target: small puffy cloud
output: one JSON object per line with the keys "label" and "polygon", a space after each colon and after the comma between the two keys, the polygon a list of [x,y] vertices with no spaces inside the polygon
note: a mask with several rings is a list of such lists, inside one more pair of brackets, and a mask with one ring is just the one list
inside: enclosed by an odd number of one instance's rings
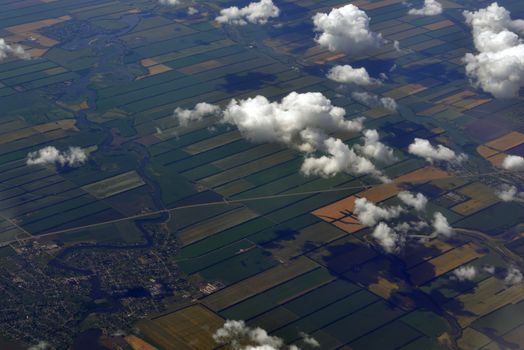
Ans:
{"label": "small puffy cloud", "polygon": [[38,343],[29,347],[28,350],[46,350],[51,349],[51,345],[48,342],[44,341],[39,341]]}
{"label": "small puffy cloud", "polygon": [[360,68],[354,68],[350,65],[337,65],[330,69],[327,75],[327,78],[336,82],[346,84],[352,84],[360,86],[381,85],[382,83],[379,79],[375,79],[370,77],[366,69],[362,67]]}
{"label": "small puffy cloud", "polygon": [[453,228],[449,225],[449,223],[447,219],[442,213],[438,212],[436,212],[433,217],[432,226],[434,231],[434,235],[439,236],[437,235],[441,235],[445,237],[449,237],[453,236],[454,232]]}
{"label": "small puffy cloud", "polygon": [[12,56],[23,59],[29,59],[30,57],[29,53],[26,52],[21,46],[8,44],[3,38],[0,38],[0,61],[5,60],[8,56]]}
{"label": "small puffy cloud", "polygon": [[434,146],[426,139],[415,138],[413,143],[409,145],[408,152],[411,154],[424,158],[429,162],[437,161],[458,162],[462,162],[467,157],[463,154],[457,154],[452,150],[442,145]]}
{"label": "small puffy cloud", "polygon": [[388,164],[395,162],[397,159],[394,154],[392,149],[381,142],[377,130],[372,129],[368,129],[363,132],[364,136],[364,145],[355,145],[356,149],[362,154],[368,158],[374,159],[381,162]]}
{"label": "small puffy cloud", "polygon": [[399,234],[392,228],[384,222],[380,222],[374,229],[372,233],[372,236],[385,251],[389,253],[393,253],[398,251],[404,243],[404,236]]}
{"label": "small puffy cloud", "polygon": [[453,275],[460,281],[470,281],[474,280],[477,275],[477,270],[475,266],[470,265],[468,266],[462,266],[458,268],[453,271]]}
{"label": "small puffy cloud", "polygon": [[178,120],[180,126],[188,126],[190,122],[196,122],[200,121],[205,117],[211,115],[217,115],[221,113],[221,110],[219,106],[203,102],[198,104],[192,109],[184,109],[177,107],[174,112],[174,116],[176,120]]}
{"label": "small puffy cloud", "polygon": [[293,350],[299,350],[296,346],[292,345],[288,347],[286,346],[281,338],[269,335],[264,329],[258,327],[254,328],[251,328],[246,325],[244,321],[231,320],[227,320],[222,327],[217,330],[213,335],[213,339],[220,345],[230,345],[232,349],[237,350],[282,350],[286,349]]}
{"label": "small puffy cloud", "polygon": [[474,86],[479,87],[483,90],[490,93],[497,98],[510,98],[517,97],[520,89],[524,84],[524,42],[520,36],[524,30],[524,20],[512,20],[510,12],[495,2],[485,8],[474,12],[464,11],[464,16],[467,24],[471,27],[475,46],[479,53],[467,53],[463,59],[466,66],[466,73]]}
{"label": "small puffy cloud", "polygon": [[83,165],[87,160],[88,156],[86,152],[82,148],[78,147],[71,147],[66,151],[60,151],[56,148],[52,146],[48,146],[34,152],[30,152],[27,156],[26,163],[28,165],[34,165],[41,164],[39,165],[52,164],[58,164],[62,166],[77,167]]}
{"label": "small puffy cloud", "polygon": [[363,119],[348,120],[344,118],[346,113],[343,108],[333,106],[330,100],[320,93],[300,93],[292,92],[279,102],[271,102],[263,96],[259,96],[242,100],[232,100],[224,112],[223,121],[237,126],[242,135],[253,142],[279,142],[293,147],[304,152],[312,152],[322,146],[326,133],[340,131],[361,131]]}
{"label": "small puffy cloud", "polygon": [[380,107],[388,110],[394,112],[396,111],[398,107],[396,102],[393,98],[387,97],[380,97],[374,94],[366,92],[355,92],[350,96],[357,101],[369,107]]}
{"label": "small puffy cloud", "polygon": [[280,12],[279,8],[273,4],[272,0],[261,0],[258,2],[253,2],[245,7],[241,8],[234,6],[221,10],[220,15],[216,19],[217,22],[225,24],[240,25],[245,25],[249,23],[258,24],[265,24],[271,18],[279,17]]}
{"label": "small puffy cloud", "polygon": [[423,7],[418,9],[410,9],[408,13],[411,15],[432,16],[438,15],[442,13],[443,11],[443,7],[441,3],[440,3],[436,0],[425,0],[424,3]]}
{"label": "small puffy cloud", "polygon": [[355,5],[349,4],[342,7],[332,9],[329,14],[321,13],[316,14],[312,17],[315,28],[315,32],[319,33],[315,40],[320,45],[327,48],[331,51],[336,51],[343,52],[349,55],[355,56],[380,47],[385,41],[380,34],[375,33],[370,30],[369,25],[370,19],[365,12],[361,10]]}
{"label": "small puffy cloud", "polygon": [[413,194],[407,191],[401,191],[398,195],[399,199],[404,203],[409,206],[412,207],[418,211],[423,211],[425,208],[428,201],[428,199],[421,193]]}
{"label": "small puffy cloud", "polygon": [[518,191],[517,187],[515,186],[504,184],[498,189],[495,193],[499,199],[505,202],[509,202],[521,199],[524,197],[524,193]]}
{"label": "small puffy cloud", "polygon": [[303,342],[307,345],[311,347],[316,348],[320,347],[320,344],[316,339],[309,335],[303,332],[300,332],[299,334],[302,338]]}
{"label": "small puffy cloud", "polygon": [[374,176],[384,182],[390,181],[383,176],[381,172],[377,170],[373,163],[365,157],[360,156],[340,139],[328,138],[324,143],[323,151],[328,154],[318,157],[306,157],[302,165],[301,170],[306,176],[315,175],[323,177],[331,177],[341,173],[346,173],[354,175],[364,175],[366,174]]}
{"label": "small puffy cloud", "polygon": [[197,8],[193,7],[189,7],[187,11],[187,14],[190,16],[194,15],[199,13],[199,10]]}
{"label": "small puffy cloud", "polygon": [[502,168],[507,170],[514,171],[520,171],[524,170],[524,157],[512,155],[507,155],[504,159],[502,163]]}
{"label": "small puffy cloud", "polygon": [[168,5],[173,6],[181,3],[181,1],[179,0],[159,0],[159,3],[163,5]]}
{"label": "small puffy cloud", "polygon": [[508,285],[512,285],[520,283],[523,281],[523,275],[521,271],[515,267],[510,267],[507,272],[506,277],[505,275],[504,282]]}
{"label": "small puffy cloud", "polygon": [[397,218],[405,211],[401,206],[381,207],[378,206],[364,197],[362,198],[358,198],[355,202],[354,213],[359,221],[363,226],[370,227],[377,225],[378,222],[385,220],[389,220]]}

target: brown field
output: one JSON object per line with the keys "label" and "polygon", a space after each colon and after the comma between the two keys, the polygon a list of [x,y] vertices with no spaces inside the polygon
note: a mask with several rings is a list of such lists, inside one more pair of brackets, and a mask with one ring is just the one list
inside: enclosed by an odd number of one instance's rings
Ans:
{"label": "brown field", "polygon": [[151,58],[145,58],[147,59],[142,59],[140,62],[142,66],[146,68],[149,67],[160,64],[161,63]]}
{"label": "brown field", "polygon": [[447,27],[454,26],[454,24],[452,21],[448,20],[445,20],[441,21],[429,24],[423,27],[429,30],[435,30],[442,29]]}
{"label": "brown field", "polygon": [[223,325],[224,320],[211,311],[199,305],[191,306],[161,317],[151,320],[140,321],[137,325],[141,334],[163,349],[170,350],[210,350],[215,348],[216,344],[212,337],[213,333]]}
{"label": "brown field", "polygon": [[51,76],[54,75],[66,72],[67,70],[65,68],[61,67],[54,67],[56,68],[51,68],[44,71],[46,74]]}
{"label": "brown field", "polygon": [[312,212],[312,214],[323,220],[327,222],[332,222],[338,219],[345,217],[348,213],[353,211],[355,202],[358,197],[354,196],[351,196],[333,203],[326,206],[318,209]]}
{"label": "brown field", "polygon": [[146,67],[148,71],[149,72],[145,75],[140,76],[135,79],[139,80],[143,79],[147,77],[148,77],[167,72],[172,70],[172,68],[166,65],[162,64],[159,64],[155,65]]}
{"label": "brown field", "polygon": [[202,303],[211,309],[217,311],[239,302],[274,286],[284,282],[318,267],[317,263],[306,257],[301,257],[291,263],[281,264],[271,269],[242,281],[226,289],[221,290],[203,299]]}
{"label": "brown field", "polygon": [[485,335],[479,332],[472,328],[468,327],[462,331],[462,336],[458,340],[458,345],[460,349],[467,350],[477,350],[481,348],[491,342],[491,339]]}
{"label": "brown field", "polygon": [[401,176],[393,180],[396,183],[420,183],[449,178],[450,174],[446,171],[430,166],[425,167]]}
{"label": "brown field", "polygon": [[513,131],[501,137],[491,141],[486,144],[487,146],[500,151],[506,151],[523,143],[524,143],[524,134],[519,132]]}
{"label": "brown field", "polygon": [[130,335],[125,337],[126,342],[130,345],[133,350],[158,350],[158,349],[150,344],[139,338],[133,335]]}
{"label": "brown field", "polygon": [[493,276],[479,283],[473,293],[463,294],[456,299],[463,304],[463,308],[467,313],[459,312],[456,316],[459,323],[463,328],[469,326],[472,322],[481,317],[496,310],[505,305],[517,303],[524,299],[524,284],[517,284],[510,287],[506,286],[503,281]]}
{"label": "brown field", "polygon": [[492,156],[487,159],[492,165],[498,167],[502,167],[502,164],[507,155],[508,154],[503,153],[499,153],[497,154]]}
{"label": "brown field", "polygon": [[214,136],[199,142],[194,143],[184,149],[190,154],[194,155],[216,148],[233,142],[242,138],[241,133],[237,130],[225,133]]}
{"label": "brown field", "polygon": [[416,285],[422,285],[431,280],[475,259],[484,255],[483,253],[479,253],[476,245],[472,243],[468,243],[463,246],[456,248],[423,263],[409,270],[409,274]]}
{"label": "brown field", "polygon": [[343,218],[331,223],[334,225],[347,233],[354,233],[361,230],[364,227],[359,223],[358,219],[355,218],[351,216],[347,216]]}
{"label": "brown field", "polygon": [[492,205],[499,201],[498,197],[496,196],[491,188],[478,182],[475,182],[468,185],[457,190],[458,192],[467,196],[472,199],[465,202],[452,207],[452,210],[462,215],[467,216],[479,211]]}
{"label": "brown field", "polygon": [[184,67],[180,69],[177,70],[180,72],[189,75],[191,75],[203,72],[211,69],[218,68],[224,65],[224,63],[217,60],[210,60],[208,61],[207,61],[192,65]]}
{"label": "brown field", "polygon": [[484,145],[479,145],[476,150],[478,154],[487,159],[488,158],[498,153],[500,153],[499,152],[495,150]]}
{"label": "brown field", "polygon": [[397,185],[397,178],[392,183],[384,184],[377,185],[356,194],[358,197],[365,198],[376,203],[378,203],[395,196],[400,192],[400,188]]}
{"label": "brown field", "polygon": [[371,10],[380,8],[396,4],[401,3],[404,1],[402,0],[385,0],[377,1],[373,2],[369,0],[358,0],[354,2],[355,5],[365,10]]}
{"label": "brown field", "polygon": [[409,84],[391,90],[385,93],[384,96],[393,98],[397,100],[423,91],[427,89],[427,87],[423,85],[419,84]]}
{"label": "brown field", "polygon": [[368,286],[368,289],[372,292],[380,296],[385,299],[390,299],[391,295],[394,290],[400,289],[400,286],[396,283],[392,282],[381,276],[379,276],[377,282]]}
{"label": "brown field", "polygon": [[0,144],[4,144],[26,138],[30,137],[39,133],[46,133],[50,131],[57,130],[68,130],[74,128],[75,123],[75,119],[66,119],[64,120],[56,121],[48,123],[25,128],[17,130],[16,131],[1,135]]}
{"label": "brown field", "polygon": [[258,216],[259,215],[244,206],[226,213],[198,223],[186,229],[182,230],[179,234],[179,238],[183,245],[188,245],[218,232],[235,226],[250,220]]}
{"label": "brown field", "polygon": [[29,32],[38,30],[39,29],[60,23],[66,21],[73,19],[69,15],[59,17],[42,20],[24,24],[14,26],[5,28],[8,31],[16,34]]}

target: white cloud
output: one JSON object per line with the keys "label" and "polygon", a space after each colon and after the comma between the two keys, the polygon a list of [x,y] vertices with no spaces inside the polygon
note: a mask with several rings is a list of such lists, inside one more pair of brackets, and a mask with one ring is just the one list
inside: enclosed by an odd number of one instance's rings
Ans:
{"label": "white cloud", "polygon": [[485,265],[484,267],[483,265],[483,270],[488,273],[493,275],[494,273],[495,275],[496,270],[495,266],[489,265]]}
{"label": "white cloud", "polygon": [[453,271],[453,275],[460,281],[470,281],[474,280],[477,275],[477,270],[475,266],[470,265],[468,266],[462,266],[458,268]]}
{"label": "white cloud", "polygon": [[397,159],[394,154],[392,149],[381,142],[377,130],[372,129],[368,129],[363,132],[364,136],[364,146],[356,145],[355,149],[365,156],[372,159],[388,164],[395,162]]}
{"label": "white cloud", "polygon": [[190,16],[194,15],[200,12],[199,11],[197,8],[193,7],[189,7],[187,11],[187,14]]}
{"label": "white cloud", "polygon": [[44,341],[39,341],[38,343],[29,347],[28,350],[44,350],[51,349],[51,345],[48,342]]}
{"label": "white cloud", "polygon": [[20,46],[7,44],[3,38],[0,38],[0,61],[5,60],[8,56],[12,56],[17,57],[23,59],[29,59],[30,57],[29,53],[28,53]]}
{"label": "white cloud", "polygon": [[505,202],[509,202],[518,200],[522,200],[524,198],[524,194],[523,192],[519,192],[516,186],[515,186],[504,184],[495,192],[498,198]]}
{"label": "white cloud", "polygon": [[234,6],[221,10],[220,15],[216,19],[217,22],[235,25],[245,25],[249,23],[258,24],[265,24],[271,18],[279,17],[280,12],[279,8],[273,4],[272,0],[261,0],[258,2],[253,2],[245,7],[241,8]]}
{"label": "white cloud", "polygon": [[354,68],[350,65],[337,65],[330,69],[327,75],[327,78],[336,82],[347,84],[352,84],[360,86],[381,85],[382,83],[379,79],[375,79],[370,77],[366,69],[362,67],[360,68]]}
{"label": "white cloud", "polygon": [[423,7],[418,9],[410,9],[408,13],[411,15],[432,16],[441,14],[443,12],[443,8],[441,3],[440,3],[436,0],[425,0],[424,3]]}
{"label": "white cloud", "polygon": [[437,236],[441,235],[445,237],[449,237],[453,236],[454,232],[453,228],[449,225],[447,218],[441,213],[440,212],[436,212],[433,219],[432,224],[434,231],[433,235]]}
{"label": "white cloud", "polygon": [[378,222],[385,220],[389,220],[397,218],[405,211],[401,206],[381,207],[378,206],[364,197],[362,198],[358,198],[355,202],[354,213],[359,221],[363,226],[370,227],[377,225]]}
{"label": "white cloud", "polygon": [[423,211],[425,208],[428,201],[428,199],[421,193],[413,194],[407,191],[402,191],[398,193],[398,195],[399,199],[407,205],[412,207],[418,211]]}
{"label": "white cloud", "polygon": [[284,345],[284,341],[280,338],[274,336],[270,336],[264,329],[258,327],[254,328],[251,328],[246,325],[244,321],[227,320],[222,327],[217,330],[213,335],[213,339],[219,344],[224,345],[229,344],[233,350],[282,350],[286,349],[293,350],[300,350],[294,345],[288,347]]}
{"label": "white cloud", "polygon": [[506,275],[504,281],[507,285],[512,285],[520,283],[523,281],[523,276],[520,270],[515,267],[510,267],[508,270]]}
{"label": "white cloud", "polygon": [[524,170],[524,157],[512,155],[509,155],[504,158],[502,165],[502,168],[509,170],[516,171],[520,171]]}
{"label": "white cloud", "polygon": [[463,59],[466,66],[466,73],[474,86],[479,87],[483,90],[490,93],[497,98],[510,98],[517,97],[520,89],[524,84],[524,43],[520,35],[524,30],[524,20],[512,20],[510,12],[495,2],[486,8],[474,12],[464,11],[464,16],[467,24],[471,27],[475,46],[479,52],[477,54],[467,53]]}
{"label": "white cloud", "polygon": [[438,161],[461,162],[467,158],[464,154],[457,154],[452,150],[442,145],[434,146],[426,139],[415,138],[413,143],[409,145],[408,152],[411,154],[424,158],[429,162]]}
{"label": "white cloud", "polygon": [[399,234],[387,224],[381,221],[374,229],[372,233],[372,236],[387,253],[393,253],[399,251],[404,243],[404,236]]}
{"label": "white cloud", "polygon": [[374,94],[366,92],[353,92],[351,97],[357,101],[369,107],[379,107],[395,112],[398,107],[396,102],[393,98],[387,97],[380,97]]}
{"label": "white cloud", "polygon": [[303,332],[300,332],[299,334],[302,338],[303,342],[311,347],[316,348],[320,347],[320,344],[316,339],[309,335]]}
{"label": "white cloud", "polygon": [[49,164],[59,164],[63,166],[77,167],[84,164],[87,160],[88,156],[86,152],[82,148],[78,147],[71,147],[66,151],[60,151],[56,148],[52,146],[48,146],[34,152],[30,152],[27,156],[26,165]]}
{"label": "white cloud", "polygon": [[315,14],[312,19],[315,27],[315,31],[319,33],[315,40],[320,45],[327,48],[331,51],[339,51],[354,56],[362,54],[372,49],[379,48],[385,41],[380,34],[375,33],[370,30],[369,25],[370,20],[366,13],[354,5],[350,4],[342,7],[332,9],[329,14],[321,13]]}
{"label": "white cloud", "polygon": [[315,175],[323,177],[331,177],[341,173],[346,173],[354,175],[364,175],[368,174],[374,176],[384,182],[390,181],[380,173],[369,159],[364,157],[357,155],[353,149],[349,148],[342,140],[333,138],[328,138],[324,143],[323,151],[329,154],[318,157],[306,157],[302,165],[301,170],[306,176]]}
{"label": "white cloud", "polygon": [[194,109],[184,109],[177,107],[174,112],[174,116],[176,120],[178,120],[180,126],[188,126],[190,122],[197,122],[202,120],[206,116],[213,115],[217,115],[221,113],[221,110],[219,106],[203,102],[195,105]]}
{"label": "white cloud", "polygon": [[160,4],[166,5],[170,5],[172,6],[176,5],[180,3],[180,0],[159,0]]}
{"label": "white cloud", "polygon": [[271,102],[263,96],[259,96],[242,100],[232,100],[224,112],[223,121],[237,126],[243,136],[254,142],[279,142],[293,147],[304,152],[314,152],[326,138],[325,133],[340,131],[362,131],[362,118],[351,120],[344,119],[346,113],[344,109],[332,105],[330,100],[320,93],[300,93],[292,92],[279,102]]}

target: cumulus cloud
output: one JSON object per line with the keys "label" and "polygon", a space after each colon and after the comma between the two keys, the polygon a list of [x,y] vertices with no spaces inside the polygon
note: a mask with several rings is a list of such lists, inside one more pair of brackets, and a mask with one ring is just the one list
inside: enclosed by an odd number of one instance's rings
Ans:
{"label": "cumulus cloud", "polygon": [[7,43],[6,42],[3,38],[0,38],[0,61],[5,60],[8,56],[12,56],[23,59],[29,59],[30,57],[29,53],[24,50],[23,47],[16,45],[11,45]]}
{"label": "cumulus cloud", "polygon": [[360,68],[354,68],[350,65],[337,65],[330,69],[327,75],[327,78],[336,82],[347,84],[352,84],[360,86],[382,85],[381,80],[372,78],[369,75],[366,69],[362,67]]}
{"label": "cumulus cloud", "polygon": [[301,170],[306,176],[315,175],[325,177],[331,177],[341,173],[347,173],[355,175],[372,175],[384,182],[389,181],[374,165],[371,161],[364,157],[360,156],[340,139],[328,138],[324,143],[323,151],[329,154],[318,157],[311,156],[306,157],[302,165]]}
{"label": "cumulus cloud", "polygon": [[194,109],[184,109],[177,107],[174,112],[174,118],[178,121],[180,126],[188,126],[190,122],[196,122],[200,121],[205,117],[211,115],[217,115],[221,113],[221,110],[219,106],[203,102],[195,105]]}
{"label": "cumulus cloud", "polygon": [[436,0],[425,0],[424,3],[423,7],[418,9],[410,9],[408,13],[411,15],[432,16],[438,15],[442,13],[443,12],[443,8],[441,3],[440,3]]}
{"label": "cumulus cloud", "polygon": [[39,341],[38,343],[29,347],[28,350],[46,350],[51,349],[51,345],[48,342],[44,341]]}
{"label": "cumulus cloud", "polygon": [[466,66],[466,73],[473,85],[480,88],[498,98],[510,98],[517,97],[520,89],[524,84],[524,42],[520,36],[524,31],[524,20],[512,20],[510,12],[495,2],[485,8],[474,12],[464,11],[464,16],[467,24],[471,27],[475,46],[479,53],[467,53],[463,59]]}
{"label": "cumulus cloud", "polygon": [[409,153],[426,159],[429,162],[438,161],[457,162],[461,162],[467,158],[464,154],[457,154],[452,150],[442,145],[434,146],[426,139],[415,138],[413,143],[409,145],[408,150]]}
{"label": "cumulus cloud", "polygon": [[434,235],[436,236],[441,235],[445,237],[449,237],[453,236],[454,232],[453,228],[449,225],[449,223],[447,219],[442,213],[438,212],[436,212],[433,217],[432,226],[434,230]]}
{"label": "cumulus cloud", "polygon": [[311,347],[316,348],[320,347],[320,344],[316,339],[309,335],[303,332],[300,332],[299,334],[302,338],[303,342]]}
{"label": "cumulus cloud", "polygon": [[397,232],[384,222],[380,222],[374,229],[372,233],[372,236],[377,242],[385,251],[389,253],[393,253],[399,251],[404,243],[405,237],[397,233]]}
{"label": "cumulus cloud", "polygon": [[197,8],[193,7],[189,7],[187,11],[187,14],[190,16],[194,15],[200,12],[199,11]]}
{"label": "cumulus cloud", "polygon": [[244,321],[231,320],[227,320],[222,327],[217,330],[213,335],[213,339],[220,345],[230,345],[235,350],[282,350],[286,349],[293,350],[299,350],[296,346],[292,345],[288,347],[284,345],[284,341],[280,338],[274,336],[270,336],[264,329],[258,327],[254,328],[251,328],[246,325]]}
{"label": "cumulus cloud", "polygon": [[354,213],[359,221],[363,226],[371,227],[376,225],[381,221],[386,220],[390,220],[398,217],[405,211],[401,206],[381,207],[378,206],[364,197],[362,198],[358,198],[355,202]]}
{"label": "cumulus cloud", "polygon": [[353,92],[351,96],[357,101],[369,107],[380,107],[388,110],[394,112],[396,111],[398,107],[396,102],[393,98],[387,97],[380,97],[374,94],[366,92]]}
{"label": "cumulus cloud", "polygon": [[507,272],[506,277],[505,275],[504,282],[508,285],[512,285],[520,283],[523,281],[523,275],[521,271],[515,267],[510,267]]}
{"label": "cumulus cloud", "polygon": [[52,146],[48,146],[34,152],[30,152],[27,156],[26,163],[28,165],[34,165],[41,164],[39,165],[52,164],[58,164],[62,166],[77,167],[83,165],[87,160],[88,156],[86,152],[82,148],[78,147],[71,147],[66,151],[60,151],[56,148]]}
{"label": "cumulus cloud", "polygon": [[468,266],[462,266],[458,268],[453,271],[453,275],[461,282],[466,281],[470,281],[474,280],[477,275],[477,270],[475,266],[470,265]]}
{"label": "cumulus cloud", "polygon": [[322,13],[318,13],[313,16],[314,30],[319,34],[315,39],[317,43],[331,51],[339,51],[353,56],[362,54],[373,49],[379,48],[385,41],[380,34],[375,33],[370,30],[369,25],[370,19],[365,12],[361,10],[355,5],[349,4],[342,7],[332,9],[329,14]]}
{"label": "cumulus cloud", "polygon": [[258,24],[265,24],[271,18],[279,17],[280,12],[279,8],[273,4],[272,0],[261,0],[258,2],[253,2],[245,7],[241,8],[234,6],[221,10],[220,15],[216,19],[217,22],[225,24],[239,25],[241,26],[249,23]]}
{"label": "cumulus cloud", "polygon": [[509,156],[506,156],[502,163],[502,168],[513,171],[520,171],[524,170],[524,157],[512,155],[507,155]]}
{"label": "cumulus cloud", "polygon": [[173,6],[178,4],[182,1],[178,0],[159,0],[160,4],[166,5],[170,5]]}
{"label": "cumulus cloud", "polygon": [[399,193],[398,192],[398,196],[401,201],[407,205],[411,207],[412,207],[418,211],[423,211],[425,208],[428,201],[428,199],[421,193],[413,194],[407,191],[403,191]]}
{"label": "cumulus cloud", "polygon": [[369,158],[388,164],[392,163],[397,160],[394,154],[392,149],[381,142],[377,130],[372,129],[368,129],[363,132],[364,138],[364,145],[356,145],[355,148],[363,155]]}
{"label": "cumulus cloud", "polygon": [[512,185],[504,184],[498,189],[495,193],[499,199],[505,202],[509,202],[518,200],[521,201],[524,199],[524,193],[518,191],[517,187]]}

